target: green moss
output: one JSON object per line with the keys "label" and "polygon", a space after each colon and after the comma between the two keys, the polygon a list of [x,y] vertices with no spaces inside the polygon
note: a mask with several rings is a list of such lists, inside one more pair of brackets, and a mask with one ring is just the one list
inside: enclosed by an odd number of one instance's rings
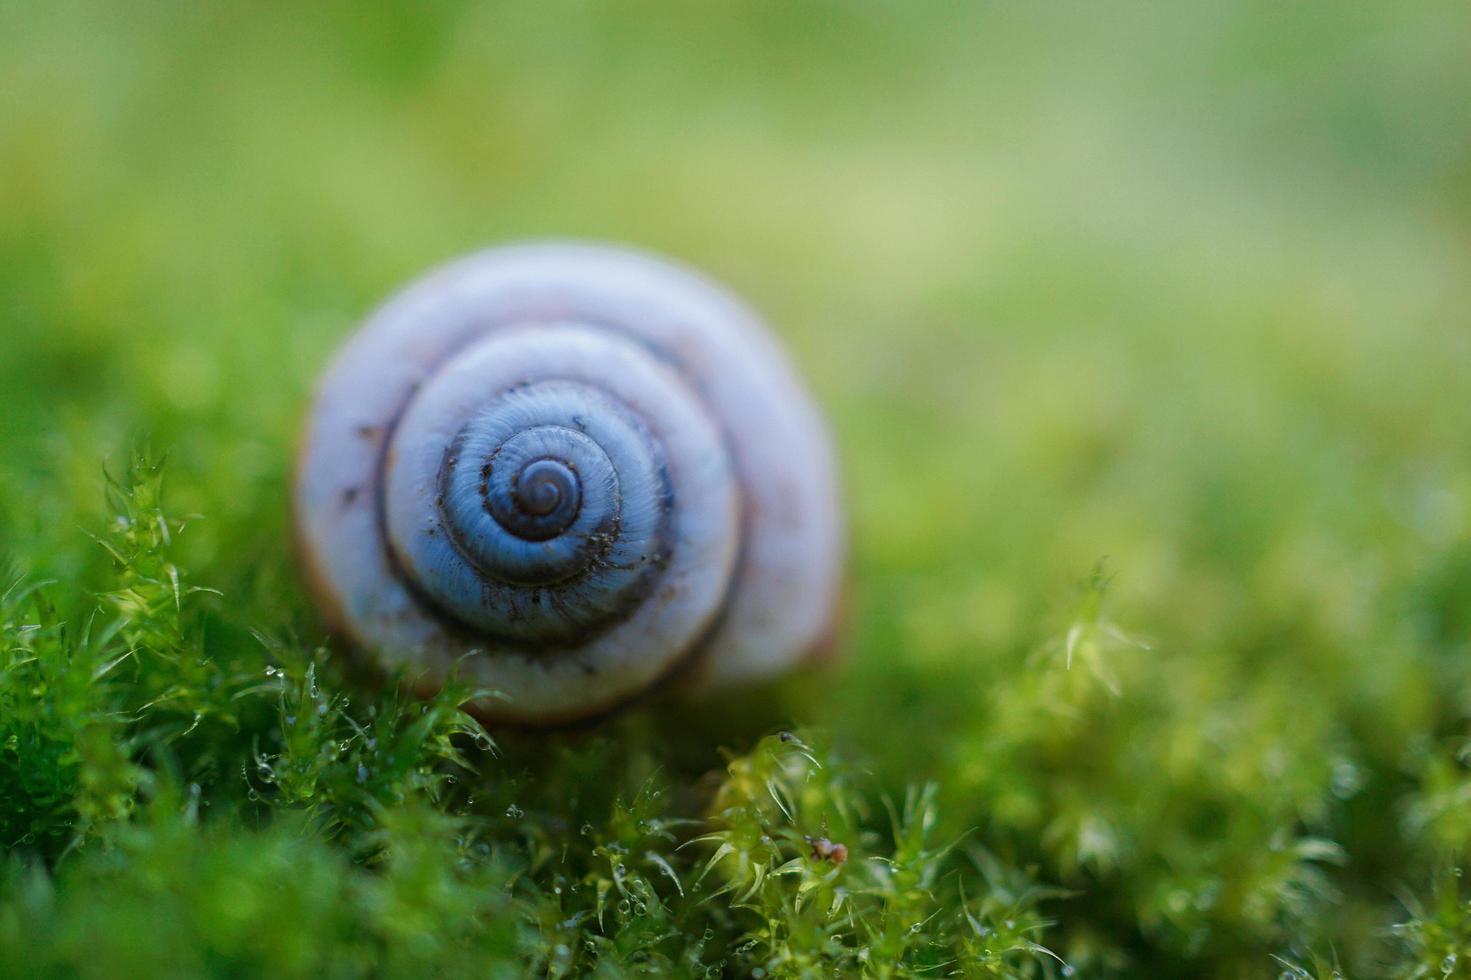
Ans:
{"label": "green moss", "polygon": [[[72,976],[541,974],[885,974],[1186,977],[1471,975],[1462,870],[1471,860],[1471,449],[1465,430],[1471,141],[1464,10],[1452,0],[1397,7],[1231,0],[1127,10],[1090,4],[498,5],[434,1],[383,16],[349,5],[0,5],[0,556],[0,727],[0,975]],[[711,706],[653,702],[587,732],[483,732],[456,707],[474,692],[455,685],[426,703],[334,656],[293,564],[286,489],[304,400],[330,352],[376,300],[430,264],[487,242],[541,235],[611,237],[677,255],[729,282],[772,319],[834,423],[852,511],[852,589],[841,666]],[[139,431],[169,452],[167,501],[157,458],[123,452]]]}
{"label": "green moss", "polygon": [[[112,567],[112,583],[77,640],[38,588],[18,582],[6,592],[4,625],[9,669],[0,677],[6,864],[0,891],[0,974],[150,976],[220,973],[272,976],[407,976],[514,972],[527,963],[546,975],[696,972],[784,976],[921,974],[953,966],[979,976],[1052,975],[1062,961],[1039,944],[1038,889],[997,881],[963,887],[980,866],[934,844],[935,787],[913,793],[884,821],[851,771],[822,763],[796,734],[772,735],[732,762],[712,797],[674,795],[663,779],[647,775],[651,733],[592,744],[548,736],[561,756],[507,780],[512,761],[458,705],[485,693],[450,683],[427,701],[404,694],[404,679],[363,689],[341,676],[323,653],[272,640],[219,657],[206,644],[194,606],[207,591],[191,585],[173,559],[174,540],[185,528],[161,509],[163,463],[144,453],[108,491],[115,516],[99,541]],[[606,788],[586,799],[584,784],[600,777]]]}

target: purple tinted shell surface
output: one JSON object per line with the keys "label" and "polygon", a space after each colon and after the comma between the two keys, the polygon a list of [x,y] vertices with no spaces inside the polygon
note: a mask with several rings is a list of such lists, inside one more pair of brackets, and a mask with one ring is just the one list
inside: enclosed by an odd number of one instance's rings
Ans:
{"label": "purple tinted shell surface", "polygon": [[472,706],[487,720],[546,725],[583,719],[626,702],[688,662],[692,689],[705,689],[775,676],[810,654],[829,636],[840,586],[843,542],[834,453],[823,421],[784,353],[758,319],[726,291],[682,267],[632,250],[585,244],[533,244],[490,249],[434,270],[386,302],[352,337],[325,373],[308,419],[294,491],[297,532],[311,588],[339,633],[386,664],[407,664],[421,686],[434,686],[455,664],[464,680],[503,695]]}

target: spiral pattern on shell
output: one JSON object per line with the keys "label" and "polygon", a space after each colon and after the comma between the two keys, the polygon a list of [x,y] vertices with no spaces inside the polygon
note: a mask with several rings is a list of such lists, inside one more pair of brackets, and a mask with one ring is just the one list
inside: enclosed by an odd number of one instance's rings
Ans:
{"label": "spiral pattern on shell", "polygon": [[695,688],[763,677],[784,669],[818,645],[829,630],[838,584],[842,541],[832,451],[821,420],[781,352],[756,319],[725,292],[678,266],[632,251],[591,245],[549,244],[492,249],[434,271],[387,303],[346,346],[324,378],[310,417],[295,490],[298,533],[312,588],[340,632],[385,661],[412,664],[429,687],[457,662],[462,675],[505,696],[475,705],[484,717],[536,724],[575,720],[623,703],[687,663]]}

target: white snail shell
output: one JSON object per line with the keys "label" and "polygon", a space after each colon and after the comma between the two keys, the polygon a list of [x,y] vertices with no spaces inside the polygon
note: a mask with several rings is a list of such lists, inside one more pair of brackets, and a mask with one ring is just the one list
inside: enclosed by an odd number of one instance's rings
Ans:
{"label": "white snail shell", "polygon": [[336,630],[388,663],[408,663],[432,686],[457,663],[460,677],[504,695],[473,706],[488,719],[537,724],[577,720],[624,703],[687,663],[696,688],[759,679],[779,673],[819,648],[830,633],[841,577],[842,528],[833,451],[823,421],[782,351],[755,316],[724,290],[675,264],[630,250],[585,244],[538,244],[489,249],[433,271],[387,302],[344,347],[323,379],[308,421],[295,490],[297,531],[309,582]]}

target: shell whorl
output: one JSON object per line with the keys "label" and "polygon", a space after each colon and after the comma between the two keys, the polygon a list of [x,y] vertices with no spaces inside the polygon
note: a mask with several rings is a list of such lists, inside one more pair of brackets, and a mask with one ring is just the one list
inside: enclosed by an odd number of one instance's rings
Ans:
{"label": "shell whorl", "polygon": [[693,675],[707,684],[774,674],[817,644],[830,622],[842,545],[831,451],[819,418],[780,352],[755,319],[721,290],[677,267],[634,252],[596,246],[542,245],[489,250],[430,274],[384,306],[349,343],[325,377],[308,424],[295,494],[298,530],[313,587],[341,632],[386,660],[422,665],[430,682],[459,659],[461,673],[506,697],[476,706],[487,717],[533,723],[573,720],[626,701],[700,651]]}
{"label": "shell whorl", "polygon": [[[692,559],[728,566],[725,544],[738,536],[735,488],[719,430],[676,374],[629,340],[605,330],[554,323],[497,332],[453,357],[415,397],[392,435],[383,479],[386,535],[401,569],[422,597],[489,640],[536,647],[584,642],[623,619],[670,569],[676,541],[681,542],[679,574]],[[699,601],[714,608],[724,589],[714,581]],[[685,491],[675,509],[675,480]]]}

